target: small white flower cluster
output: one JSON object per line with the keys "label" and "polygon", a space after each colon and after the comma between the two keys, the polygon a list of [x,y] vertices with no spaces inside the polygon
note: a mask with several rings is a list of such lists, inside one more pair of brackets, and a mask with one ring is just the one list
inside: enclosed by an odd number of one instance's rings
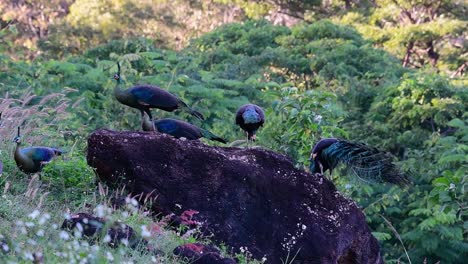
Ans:
{"label": "small white flower cluster", "polygon": [[109,207],[103,204],[98,204],[94,210],[95,215],[98,217],[104,218],[109,215],[111,215],[113,211],[112,208]]}
{"label": "small white flower cluster", "polygon": [[[295,234],[288,233],[289,240],[286,236],[283,240],[284,242],[283,244],[282,242],[282,247],[287,250],[290,251],[292,248],[297,242],[297,240],[303,236],[305,231],[307,228],[306,224],[298,223],[295,225],[299,228],[298,229],[295,233]],[[300,217],[299,220],[301,220]]]}
{"label": "small white flower cluster", "polygon": [[138,213],[139,209],[139,205],[138,201],[134,198],[130,197],[126,197],[125,200],[125,210],[121,213],[125,213],[125,214],[128,218],[128,215]]}
{"label": "small white flower cluster", "polygon": [[143,238],[147,238],[151,237],[151,233],[146,225],[142,225],[141,228],[141,235]]}
{"label": "small white flower cluster", "polygon": [[247,246],[243,247],[240,247],[239,249],[242,254],[248,259],[252,258],[252,256],[253,256],[251,252],[249,251]]}
{"label": "small white flower cluster", "polygon": [[319,124],[320,124],[323,118],[323,116],[319,114],[316,114],[314,117],[314,121]]}

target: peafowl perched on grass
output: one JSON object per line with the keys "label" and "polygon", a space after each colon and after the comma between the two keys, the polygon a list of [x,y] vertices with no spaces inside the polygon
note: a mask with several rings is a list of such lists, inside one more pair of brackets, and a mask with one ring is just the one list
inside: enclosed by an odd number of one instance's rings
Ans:
{"label": "peafowl perched on grass", "polygon": [[153,124],[147,115],[144,115],[142,122],[142,129],[145,131],[153,131],[155,127],[157,131],[163,133],[168,134],[176,138],[180,138],[183,137],[189,140],[195,140],[201,138],[206,138],[210,140],[217,141],[226,144],[227,142],[223,139],[215,135],[209,131],[198,127],[189,123],[179,120],[167,118],[154,121],[153,120]]}
{"label": "peafowl perched on grass", "polygon": [[186,103],[176,96],[156,86],[150,85],[138,85],[125,90],[121,89],[120,63],[118,66],[118,72],[113,76],[116,81],[116,85],[114,91],[114,95],[119,102],[123,104],[140,110],[143,119],[143,116],[146,112],[152,121],[153,119],[151,112],[151,108],[157,108],[166,111],[171,112],[177,109],[181,109],[202,120],[204,120],[203,115],[189,107]]}
{"label": "peafowl perched on grass", "polygon": [[45,165],[50,162],[53,158],[62,154],[61,150],[55,148],[45,147],[34,147],[20,148],[21,142],[20,131],[20,127],[18,127],[18,133],[14,140],[12,141],[16,143],[16,146],[14,154],[14,158],[18,168],[22,171],[26,173],[33,173],[40,172]]}
{"label": "peafowl perched on grass", "polygon": [[389,154],[367,145],[363,144],[335,138],[326,138],[319,141],[314,147],[311,154],[311,159],[310,171],[313,173],[323,173],[328,170],[332,171],[340,162],[345,164],[345,166],[360,178],[375,180],[397,184],[403,186],[408,185],[410,182],[407,176],[398,169],[392,161],[393,157]]}
{"label": "peafowl perched on grass", "polygon": [[262,108],[254,104],[248,104],[241,106],[238,110],[236,114],[236,124],[240,126],[247,134],[247,141],[256,141],[256,131],[263,125],[265,121],[265,117],[264,112]]}

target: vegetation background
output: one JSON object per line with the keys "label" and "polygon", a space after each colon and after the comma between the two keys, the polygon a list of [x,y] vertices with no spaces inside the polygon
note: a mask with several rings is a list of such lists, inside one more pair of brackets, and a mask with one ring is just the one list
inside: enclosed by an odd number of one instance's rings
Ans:
{"label": "vegetation background", "polygon": [[[172,256],[171,251],[177,245],[196,238],[168,230],[156,231],[161,223],[146,216],[143,209],[110,210],[103,186],[96,187],[94,174],[85,161],[86,136],[94,129],[104,127],[120,130],[138,130],[140,125],[139,112],[121,105],[113,98],[113,76],[117,61],[121,62],[127,87],[141,82],[156,84],[176,94],[202,112],[208,119],[202,124],[187,115],[182,117],[232,141],[244,137],[234,123],[234,113],[240,105],[251,101],[266,109],[267,122],[260,132],[258,144],[291,156],[299,167],[306,167],[312,145],[322,137],[340,137],[364,142],[393,153],[401,167],[410,171],[415,185],[408,189],[366,182],[335,173],[334,181],[343,194],[355,200],[364,211],[373,233],[381,242],[383,255],[387,263],[463,263],[468,259],[467,178],[468,159],[467,2],[462,0],[189,0],[14,0],[0,2],[0,113],[0,157],[5,166],[0,181],[3,193],[0,203],[0,240],[5,254],[0,256],[12,262],[24,262],[42,255],[50,263],[86,259],[91,262],[110,262],[114,261],[184,263]],[[151,241],[164,253],[157,258],[127,248],[111,249],[104,244],[90,245],[78,238],[68,237],[57,228],[66,213],[94,209],[95,213],[106,214],[112,219],[123,219],[142,233],[151,226]],[[24,144],[58,146],[67,151],[66,156],[46,168],[41,182],[20,173],[12,160],[13,138],[17,125],[24,126]],[[245,263],[250,261],[248,251],[237,255]],[[173,115],[159,111],[157,117]]]}

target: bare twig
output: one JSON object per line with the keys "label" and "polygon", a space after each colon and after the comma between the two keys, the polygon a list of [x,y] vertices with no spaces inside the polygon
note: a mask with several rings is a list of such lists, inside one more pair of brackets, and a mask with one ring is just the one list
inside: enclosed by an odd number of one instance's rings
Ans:
{"label": "bare twig", "polygon": [[400,235],[395,228],[388,219],[387,219],[381,214],[379,214],[380,216],[386,223],[395,235],[400,242],[403,248],[409,263],[410,264],[412,264],[411,260],[402,240]]}

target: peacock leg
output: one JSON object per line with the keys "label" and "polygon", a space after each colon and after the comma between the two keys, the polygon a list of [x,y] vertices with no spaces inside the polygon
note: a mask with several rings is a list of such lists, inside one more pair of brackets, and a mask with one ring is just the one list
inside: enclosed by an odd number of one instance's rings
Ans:
{"label": "peacock leg", "polygon": [[151,125],[152,123],[154,133],[156,133],[157,129],[156,131],[156,127],[151,113],[151,111],[149,108],[144,111],[148,114],[148,115],[150,119]]}

